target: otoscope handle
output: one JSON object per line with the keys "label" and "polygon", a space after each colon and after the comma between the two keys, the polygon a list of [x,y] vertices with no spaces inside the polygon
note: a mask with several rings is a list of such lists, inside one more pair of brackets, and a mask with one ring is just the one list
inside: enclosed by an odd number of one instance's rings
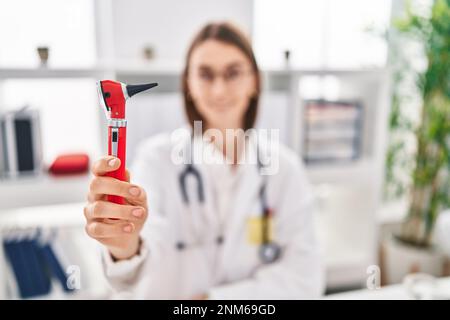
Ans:
{"label": "otoscope handle", "polygon": [[[108,126],[108,154],[116,157],[120,159],[120,167],[116,170],[112,172],[107,173],[107,176],[115,178],[122,181],[126,181],[126,126],[118,127]],[[126,202],[124,198],[119,196],[112,195],[108,195],[107,198],[108,201],[119,204],[125,204]]]}

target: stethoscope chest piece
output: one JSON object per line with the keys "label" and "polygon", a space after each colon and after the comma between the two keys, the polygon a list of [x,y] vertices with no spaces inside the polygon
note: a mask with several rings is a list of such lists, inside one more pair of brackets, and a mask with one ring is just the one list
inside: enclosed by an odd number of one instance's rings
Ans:
{"label": "stethoscope chest piece", "polygon": [[262,244],[260,248],[259,249],[259,254],[260,258],[263,263],[271,263],[275,261],[279,258],[281,251],[280,246],[273,242],[269,242],[271,243]]}

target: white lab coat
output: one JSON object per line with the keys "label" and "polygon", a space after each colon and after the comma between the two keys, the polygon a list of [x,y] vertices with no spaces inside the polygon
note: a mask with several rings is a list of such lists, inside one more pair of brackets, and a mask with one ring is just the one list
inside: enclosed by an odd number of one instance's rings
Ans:
{"label": "white lab coat", "polygon": [[[169,134],[163,134],[148,139],[141,143],[130,171],[131,181],[143,187],[148,195],[149,216],[141,233],[142,243],[140,254],[128,260],[114,262],[105,248],[102,257],[105,274],[111,285],[122,298],[155,299],[188,299],[199,294],[208,294],[209,299],[313,299],[321,296],[323,289],[323,272],[318,245],[314,237],[313,214],[313,197],[302,166],[297,156],[282,145],[279,150],[279,169],[277,174],[268,176],[267,193],[268,202],[274,213],[274,239],[282,248],[281,258],[271,264],[263,264],[258,255],[259,245],[248,243],[248,218],[262,216],[258,194],[262,179],[255,164],[239,165],[237,179],[221,191],[228,193],[231,200],[218,198],[222,184],[226,184],[222,177],[217,177],[217,164],[195,164],[201,174],[205,192],[205,201],[203,209],[197,200],[195,180],[188,183],[190,204],[189,209],[183,204],[178,175],[186,168],[184,164],[176,164],[170,159],[175,147]],[[225,236],[222,245],[218,245],[214,240],[221,232]],[[187,244],[184,250],[176,249],[176,243],[181,240]],[[221,213],[224,203],[228,203],[225,214]],[[257,152],[250,144],[249,152]],[[225,163],[219,166],[228,167]]]}

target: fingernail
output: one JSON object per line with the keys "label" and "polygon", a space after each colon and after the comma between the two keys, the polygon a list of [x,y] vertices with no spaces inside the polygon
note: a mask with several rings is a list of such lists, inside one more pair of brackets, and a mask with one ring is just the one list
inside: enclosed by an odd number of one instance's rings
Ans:
{"label": "fingernail", "polygon": [[115,159],[112,159],[108,161],[108,165],[111,167],[114,167],[116,165],[117,161],[117,159],[113,158]]}
{"label": "fingernail", "polygon": [[129,224],[127,225],[123,228],[124,232],[130,233],[130,231],[131,233],[133,229],[133,225]]}
{"label": "fingernail", "polygon": [[134,196],[138,196],[140,192],[139,188],[135,187],[133,187],[129,189],[129,193]]}
{"label": "fingernail", "polygon": [[132,215],[138,218],[142,217],[143,213],[143,209],[139,208],[140,209],[135,209],[132,211]]}

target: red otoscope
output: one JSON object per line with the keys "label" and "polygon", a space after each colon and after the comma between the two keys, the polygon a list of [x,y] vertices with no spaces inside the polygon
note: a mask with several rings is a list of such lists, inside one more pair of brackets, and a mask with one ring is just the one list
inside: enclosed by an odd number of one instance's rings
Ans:
{"label": "red otoscope", "polygon": [[[109,173],[106,175],[123,181],[126,180],[126,131],[127,122],[125,116],[125,107],[127,99],[138,93],[156,87],[157,83],[142,84],[136,85],[128,85],[120,82],[109,80],[102,80],[97,82],[97,86],[100,103],[105,112],[108,122],[108,154],[116,157],[120,159],[121,163],[120,167],[115,171]],[[120,204],[125,204],[125,200],[121,197],[112,195],[107,196],[108,201]]]}

